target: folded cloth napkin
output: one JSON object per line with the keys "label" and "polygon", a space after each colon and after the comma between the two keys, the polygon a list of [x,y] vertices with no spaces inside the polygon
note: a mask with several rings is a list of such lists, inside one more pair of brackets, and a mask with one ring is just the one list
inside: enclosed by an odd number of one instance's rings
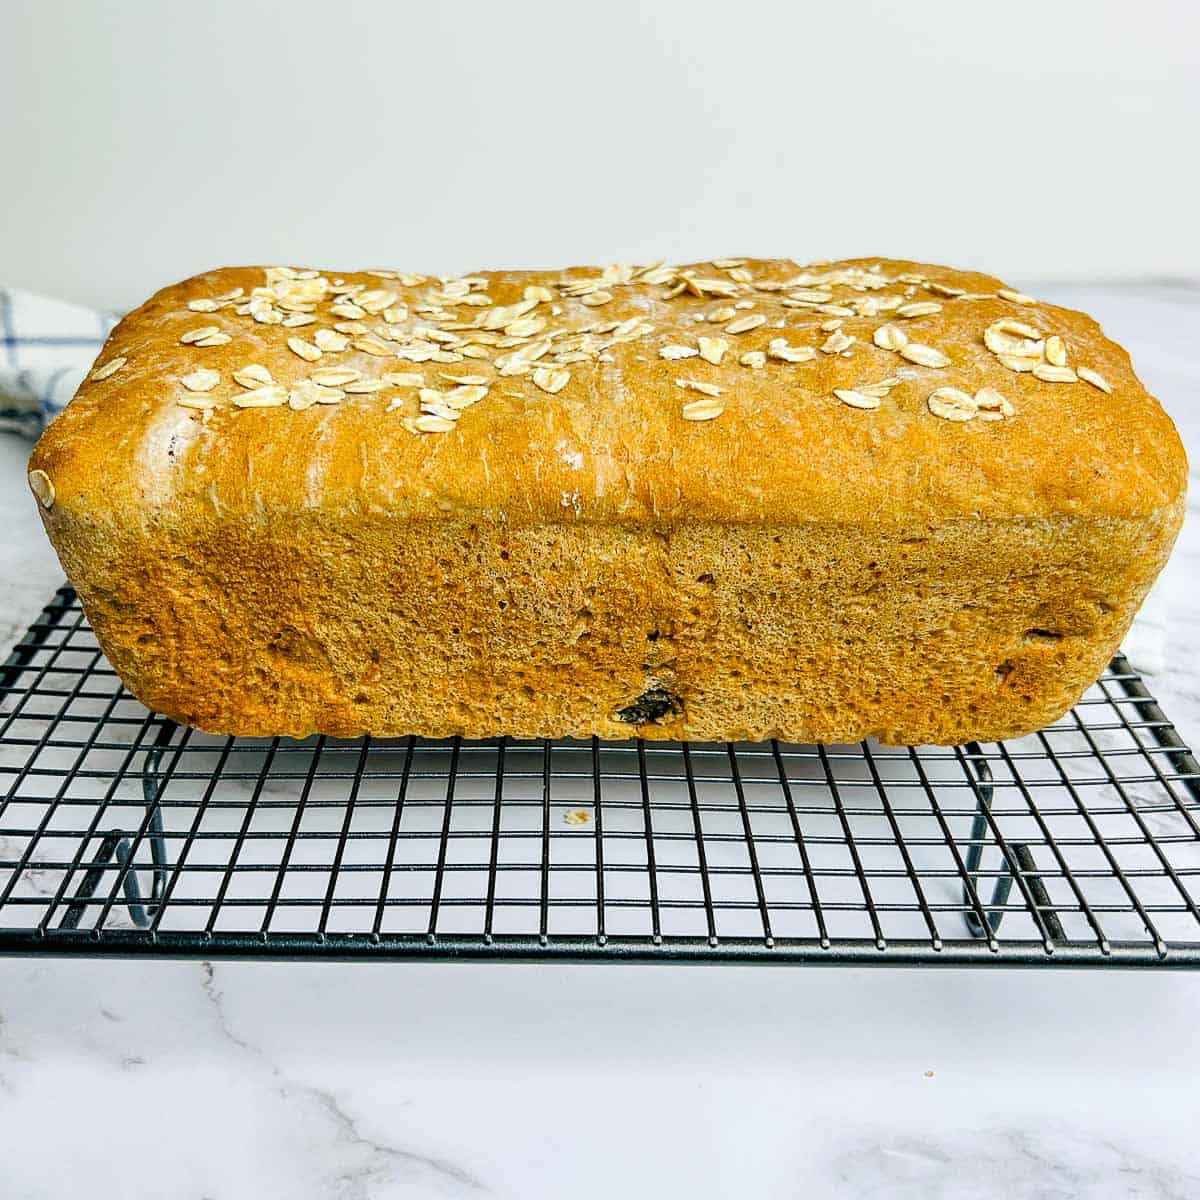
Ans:
{"label": "folded cloth napkin", "polygon": [[98,354],[116,319],[115,315],[14,289],[0,288],[0,428],[36,437],[44,426],[67,404]]}

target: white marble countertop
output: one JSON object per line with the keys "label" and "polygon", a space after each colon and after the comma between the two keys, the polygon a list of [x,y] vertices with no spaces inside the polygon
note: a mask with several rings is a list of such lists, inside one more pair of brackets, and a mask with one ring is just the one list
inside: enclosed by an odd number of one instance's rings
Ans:
{"label": "white marble countertop", "polygon": [[[1200,973],[554,965],[216,963],[0,960],[0,1197],[184,1197],[199,1200],[496,1196],[517,1198],[688,1197],[1123,1197],[1160,1200],[1200,1197]],[[1194,461],[1200,461],[1200,284],[1126,287],[1042,286],[1039,294],[1094,312],[1132,352],[1142,377],[1177,420]],[[1177,551],[1126,646],[1186,740],[1200,740],[1200,605],[1200,524],[1194,503]],[[4,654],[62,577],[36,522],[20,470],[27,446],[0,436],[0,654]]]}

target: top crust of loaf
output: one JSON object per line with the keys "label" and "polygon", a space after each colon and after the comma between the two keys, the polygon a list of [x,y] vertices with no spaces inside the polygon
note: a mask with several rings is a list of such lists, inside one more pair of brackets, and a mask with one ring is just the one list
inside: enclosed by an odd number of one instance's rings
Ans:
{"label": "top crust of loaf", "polygon": [[1086,315],[1032,300],[986,275],[905,261],[864,259],[802,267],[790,261],[739,259],[672,267],[486,272],[451,281],[397,273],[224,267],[166,288],[120,322],[69,408],[44,434],[31,459],[31,480],[51,530],[59,513],[151,523],[173,513],[265,514],[306,509],[325,513],[386,512],[408,520],[470,513],[494,521],[912,525],[964,518],[1144,517],[1178,501],[1186,482],[1186,457],[1171,421],[1134,375],[1128,356]]}

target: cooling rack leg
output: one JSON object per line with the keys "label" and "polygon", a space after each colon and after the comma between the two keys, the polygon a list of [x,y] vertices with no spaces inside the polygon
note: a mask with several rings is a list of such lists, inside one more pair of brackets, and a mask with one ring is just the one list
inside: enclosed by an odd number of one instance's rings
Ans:
{"label": "cooling rack leg", "polygon": [[164,719],[153,746],[147,751],[142,775],[143,801],[150,815],[145,837],[149,844],[153,866],[153,875],[150,902],[145,903],[133,861],[133,846],[123,830],[113,830],[104,836],[59,925],[63,929],[77,929],[85,914],[88,900],[93,898],[104,877],[104,869],[115,857],[122,870],[122,889],[130,918],[138,928],[147,928],[156,912],[167,878],[165,841],[159,800],[165,780],[161,772],[162,755],[178,726]]}
{"label": "cooling rack leg", "polygon": [[[120,831],[111,832],[103,838],[99,847],[72,898],[72,902],[67,908],[59,925],[59,929],[77,929],[87,910],[86,902],[92,898],[103,877],[105,867],[113,858],[121,838]],[[134,873],[130,872],[127,878],[132,878]],[[135,879],[134,888],[138,887]]]}
{"label": "cooling rack leg", "polygon": [[[968,760],[978,779],[976,810],[972,825],[965,863],[970,883],[964,883],[962,891],[964,904],[972,906],[972,891],[978,892],[978,874],[982,859],[984,845],[989,829],[987,814],[990,809],[994,791],[992,775],[988,763],[981,756],[981,747],[972,742],[967,748],[970,756]],[[1011,874],[997,877],[986,918],[988,927],[984,927],[976,912],[970,906],[964,912],[964,920],[970,933],[977,938],[988,938],[998,930],[1013,882]],[[1002,911],[990,911],[994,908]]]}
{"label": "cooling rack leg", "polygon": [[[974,908],[973,890],[978,898],[978,876],[985,844],[991,828],[989,819],[994,792],[994,780],[989,766],[978,743],[970,743],[967,747],[969,762],[977,777],[977,803],[965,863],[970,882],[963,884],[964,920],[971,935],[981,939],[992,937],[999,929],[1014,881],[1011,863],[1006,855],[1001,856],[1009,872],[996,878],[990,901],[984,904],[987,926],[981,922]],[[1063,940],[1065,936],[1059,919],[1050,907],[1050,900],[1028,846],[1021,843],[1009,843],[1009,849],[1034,901],[1043,915],[1047,930],[1053,940]]]}
{"label": "cooling rack leg", "polygon": [[143,801],[150,814],[148,833],[153,867],[151,898],[151,916],[155,910],[164,892],[168,877],[166,852],[161,808],[159,803],[166,780],[161,771],[161,762],[164,751],[169,745],[178,727],[174,722],[163,719],[155,744],[147,753],[143,776]]}

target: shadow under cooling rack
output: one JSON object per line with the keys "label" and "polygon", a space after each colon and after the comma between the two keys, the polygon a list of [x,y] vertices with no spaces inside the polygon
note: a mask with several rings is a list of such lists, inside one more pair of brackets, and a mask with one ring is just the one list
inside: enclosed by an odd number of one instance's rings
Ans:
{"label": "shadow under cooling rack", "polygon": [[233,739],[207,736],[151,714],[127,693],[101,655],[72,590],[63,587],[0,672],[0,952],[196,956],[745,961],[812,963],[1200,966],[1200,770],[1135,674],[1120,656],[1068,717],[1037,735],[1009,743],[961,748],[578,742]]}

